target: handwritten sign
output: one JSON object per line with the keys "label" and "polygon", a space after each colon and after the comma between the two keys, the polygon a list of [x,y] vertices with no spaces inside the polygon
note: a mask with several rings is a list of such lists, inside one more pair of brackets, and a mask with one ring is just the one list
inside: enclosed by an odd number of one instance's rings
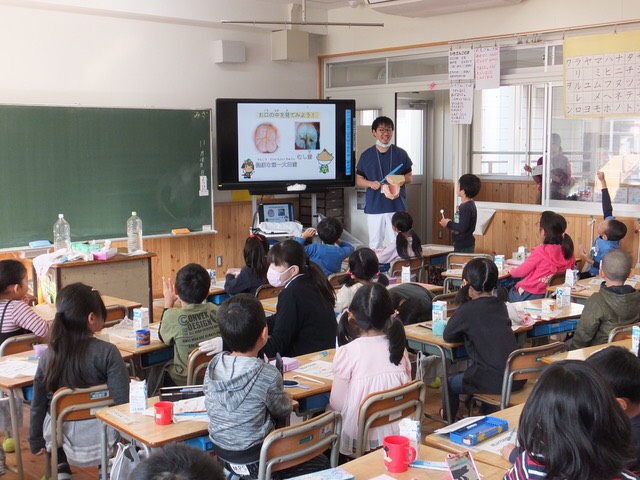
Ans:
{"label": "handwritten sign", "polygon": [[450,48],[449,55],[449,80],[473,80],[474,76],[474,53],[472,48]]}
{"label": "handwritten sign", "polygon": [[450,124],[471,124],[472,119],[473,101],[473,93],[474,91],[472,82],[460,82],[450,84]]}
{"label": "handwritten sign", "polygon": [[500,85],[500,49],[497,45],[490,47],[475,48],[475,85],[476,89],[485,89],[498,88]]}

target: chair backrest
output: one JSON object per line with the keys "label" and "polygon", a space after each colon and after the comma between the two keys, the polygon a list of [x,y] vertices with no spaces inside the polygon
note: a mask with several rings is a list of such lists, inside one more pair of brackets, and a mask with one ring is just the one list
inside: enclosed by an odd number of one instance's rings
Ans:
{"label": "chair backrest", "polygon": [[336,272],[338,273],[333,273],[328,276],[328,280],[331,285],[334,289],[338,289],[341,288],[345,278],[346,278],[347,274],[346,272]]}
{"label": "chair backrest", "polygon": [[608,343],[625,339],[630,337],[634,326],[640,326],[640,323],[636,323],[627,325],[615,327],[610,331],[608,338]]}
{"label": "chair backrest", "polygon": [[122,305],[112,305],[107,308],[107,318],[106,316],[104,327],[110,327],[120,323],[121,320],[128,316],[129,312],[128,308]]}
{"label": "chair backrest", "polygon": [[264,299],[277,297],[282,289],[282,287],[274,287],[268,284],[264,284],[259,287],[256,291],[255,295],[258,300],[262,300]]}
{"label": "chair backrest", "polygon": [[58,449],[63,443],[63,423],[67,421],[84,420],[94,418],[96,409],[105,408],[115,404],[106,384],[101,384],[93,387],[78,389],[72,389],[64,387],[57,390],[52,397],[50,408],[51,424],[51,478],[57,479]]}
{"label": "chair backrest", "polygon": [[188,358],[187,371],[187,385],[193,385],[197,383],[203,383],[198,380],[204,377],[206,369],[212,357],[208,356],[206,353],[201,351],[200,348],[195,348],[190,354]]}
{"label": "chair backrest", "polygon": [[432,304],[436,301],[445,301],[447,304],[447,318],[450,318],[454,314],[458,307],[455,301],[458,292],[452,292],[450,293],[445,293],[434,296],[432,300]]}
{"label": "chair backrest", "polygon": [[41,343],[45,343],[45,338],[37,336],[33,334],[24,334],[7,338],[0,346],[0,356],[10,355],[27,351],[32,350],[34,344]]}
{"label": "chair backrest", "polygon": [[[565,283],[565,274],[564,272],[562,273],[558,273],[551,276],[547,281],[547,287],[557,286],[562,285]],[[546,291],[546,297],[550,297],[554,292]]]}
{"label": "chair backrest", "polygon": [[415,420],[421,421],[423,406],[426,399],[426,386],[421,380],[415,380],[411,382],[396,388],[371,394],[365,398],[361,404],[358,417],[358,423],[355,458],[359,457],[366,453],[366,448],[369,430],[375,427],[386,425],[414,415]]}
{"label": "chair backrest", "polygon": [[503,380],[501,404],[501,409],[506,408],[509,404],[513,382],[516,380],[532,380],[538,378],[546,366],[546,364],[542,362],[542,358],[548,356],[563,352],[567,350],[566,344],[562,342],[555,342],[550,344],[526,348],[519,349],[512,352],[507,359]]}
{"label": "chair backrest", "polygon": [[266,437],[261,447],[259,467],[258,480],[266,480],[271,478],[272,472],[282,470],[305,462],[331,448],[330,467],[336,467],[338,463],[339,444],[342,426],[342,418],[339,412],[331,411],[299,424],[275,430]]}
{"label": "chair backrest", "polygon": [[485,258],[489,260],[493,260],[493,256],[489,254],[479,253],[464,253],[454,252],[447,255],[446,266],[447,270],[452,269],[461,269],[471,260],[475,258]]}
{"label": "chair backrest", "polygon": [[422,280],[422,274],[424,266],[424,259],[421,257],[413,257],[408,260],[404,259],[400,259],[395,261],[391,264],[390,271],[391,276],[394,277],[401,274],[403,266],[409,266],[411,274],[416,276],[416,282],[420,283]]}

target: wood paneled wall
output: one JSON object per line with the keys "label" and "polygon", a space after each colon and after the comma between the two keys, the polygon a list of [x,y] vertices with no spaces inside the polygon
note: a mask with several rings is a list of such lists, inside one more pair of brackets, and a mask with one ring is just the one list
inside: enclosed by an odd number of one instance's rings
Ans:
{"label": "wood paneled wall", "polygon": [[481,191],[475,200],[477,201],[498,202],[524,204],[539,204],[539,192],[537,188],[537,184],[531,180],[489,180],[483,179]]}
{"label": "wood paneled wall", "polygon": [[[508,259],[515,250],[521,245],[531,248],[541,243],[536,223],[540,216],[540,212],[530,212],[514,210],[498,210],[494,216],[484,236],[476,236],[476,247],[475,251],[479,253],[505,254]],[[567,233],[572,237],[577,251],[581,243],[588,250],[593,240],[591,233],[591,228],[588,224],[590,215],[563,214],[568,224]],[[622,249],[631,255],[634,264],[638,262],[637,255],[639,238],[638,225],[634,218],[624,217],[616,217],[627,225],[628,232],[622,243]],[[446,212],[453,211],[453,182],[447,181],[434,181],[434,205],[442,205]],[[440,217],[439,213],[434,216],[433,230],[435,243],[450,244],[448,229],[444,229],[436,222]],[[439,239],[438,232],[442,232],[443,239]]]}

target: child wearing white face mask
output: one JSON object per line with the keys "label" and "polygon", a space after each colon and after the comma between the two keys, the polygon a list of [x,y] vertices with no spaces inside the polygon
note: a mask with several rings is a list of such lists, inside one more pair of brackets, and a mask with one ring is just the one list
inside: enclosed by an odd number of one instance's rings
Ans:
{"label": "child wearing white face mask", "polygon": [[292,357],[335,347],[336,331],[336,324],[334,311],[335,299],[334,291],[320,267],[307,260],[302,245],[292,240],[287,240],[274,245],[270,250],[267,257],[269,265],[267,276],[269,283],[276,287],[285,287],[279,295],[276,313],[267,318],[269,329],[269,338],[262,352],[271,358],[278,353],[284,356]]}

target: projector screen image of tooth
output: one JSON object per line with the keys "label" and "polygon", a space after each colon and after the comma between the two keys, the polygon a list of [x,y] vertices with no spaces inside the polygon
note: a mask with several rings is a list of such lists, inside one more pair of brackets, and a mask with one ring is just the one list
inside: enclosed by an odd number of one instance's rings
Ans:
{"label": "projector screen image of tooth", "polygon": [[336,108],[335,104],[315,103],[273,103],[238,103],[237,108],[238,152],[238,181],[243,182],[295,180],[336,180]]}

